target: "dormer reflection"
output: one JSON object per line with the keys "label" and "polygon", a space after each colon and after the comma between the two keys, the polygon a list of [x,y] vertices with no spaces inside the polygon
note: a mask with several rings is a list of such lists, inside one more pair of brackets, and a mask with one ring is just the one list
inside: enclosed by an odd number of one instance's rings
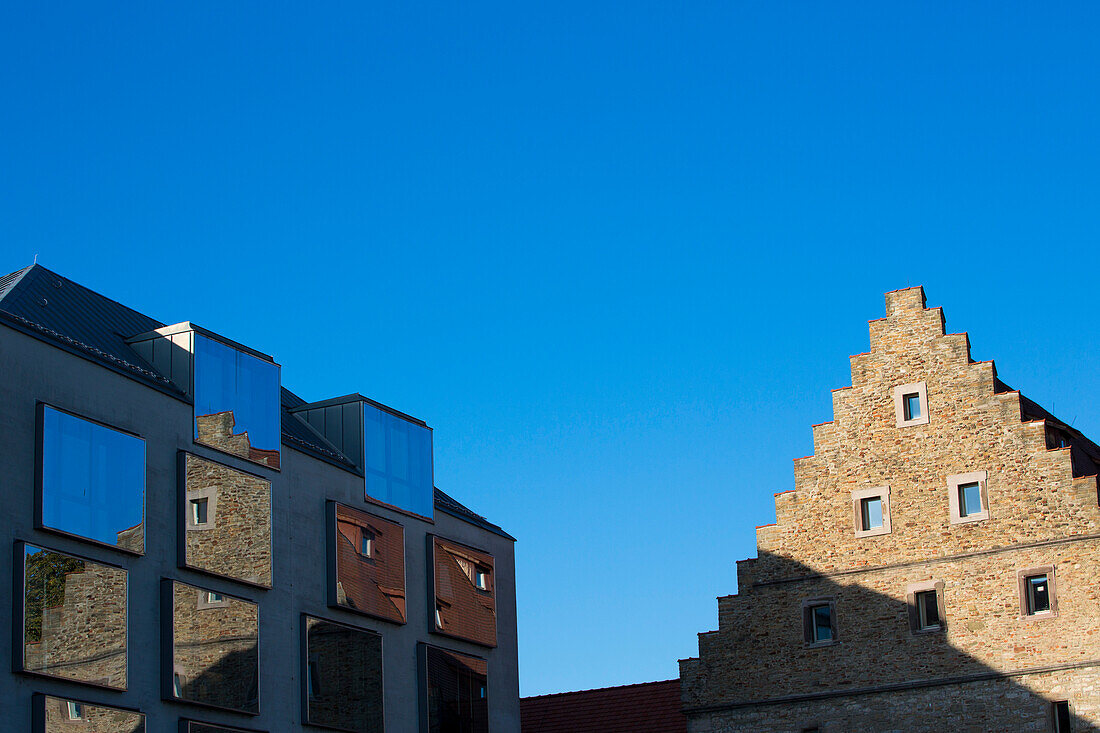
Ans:
{"label": "dormer reflection", "polygon": [[197,332],[194,336],[194,391],[195,441],[199,443],[275,469],[280,468],[280,405],[279,396],[280,378],[278,366]]}

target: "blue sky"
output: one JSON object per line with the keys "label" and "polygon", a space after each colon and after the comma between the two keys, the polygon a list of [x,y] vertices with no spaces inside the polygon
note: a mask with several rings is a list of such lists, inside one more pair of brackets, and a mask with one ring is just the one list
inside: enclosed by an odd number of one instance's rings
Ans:
{"label": "blue sky", "polygon": [[1100,101],[1096,3],[979,2],[944,4],[766,2],[558,3],[71,3],[10,5],[0,26],[0,270],[11,271],[33,260],[166,322],[189,319],[278,357],[286,385],[311,401],[359,390],[434,426],[437,484],[516,535],[522,693],[532,694],[675,677],[677,659],[696,654],[695,634],[717,626],[715,596],[735,591],[734,561],[755,554],[753,526],[774,521],[773,493],[793,487],[791,459],[813,452],[809,425],[831,419],[830,389],[850,384],[847,356],[868,348],[866,320],[883,316],[883,291],[924,283],[931,305],[944,305],[950,331],[969,330],[976,359],[996,358],[1002,378],[1094,437],[1100,436],[1097,290],[1100,181]]}

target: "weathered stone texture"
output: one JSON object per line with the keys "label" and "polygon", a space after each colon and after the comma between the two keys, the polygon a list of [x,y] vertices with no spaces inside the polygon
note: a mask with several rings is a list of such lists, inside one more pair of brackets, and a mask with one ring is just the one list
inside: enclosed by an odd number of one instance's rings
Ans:
{"label": "weathered stone texture", "polygon": [[271,489],[269,481],[187,453],[185,460],[186,501],[183,510],[190,511],[189,501],[194,498],[205,497],[209,503],[208,524],[196,527],[186,518],[186,564],[190,567],[269,587],[272,579],[272,530]]}
{"label": "weathered stone texture", "polygon": [[[966,334],[945,334],[941,310],[925,308],[922,288],[887,293],[887,318],[871,322],[871,351],[851,357],[852,387],[834,391],[834,421],[813,427],[815,454],[795,461],[795,490],[776,495],[776,524],[758,528],[759,558],[738,563],[739,595],[719,598],[719,630],[700,635],[700,658],[681,662],[685,706],[695,731],[801,730],[811,712],[833,722],[825,730],[952,730],[952,707],[980,695],[977,685],[986,685],[1002,703],[987,710],[998,722],[979,730],[1017,729],[1008,720],[1044,720],[1049,730],[1050,701],[1062,694],[1074,702],[1079,727],[1100,723],[1095,691],[1100,655],[1100,516],[1095,469],[1100,449],[998,380],[993,362],[972,362]],[[948,476],[984,470],[989,519],[953,524],[949,508]],[[1049,618],[1021,617],[1017,572],[1052,565],[1056,576],[1057,614]],[[923,581],[943,582],[945,630],[917,635],[910,631],[906,586]],[[889,486],[889,533],[856,537],[853,491]],[[814,648],[804,642],[802,602],[816,597],[835,600],[838,643]],[[1085,665],[1084,669],[899,692],[847,695],[846,691],[964,676],[996,675],[1071,664]],[[894,387],[923,382],[926,386],[928,423],[899,427]],[[779,697],[833,694],[828,700],[732,708]],[[927,709],[924,723],[911,715],[890,724],[901,711]]]}

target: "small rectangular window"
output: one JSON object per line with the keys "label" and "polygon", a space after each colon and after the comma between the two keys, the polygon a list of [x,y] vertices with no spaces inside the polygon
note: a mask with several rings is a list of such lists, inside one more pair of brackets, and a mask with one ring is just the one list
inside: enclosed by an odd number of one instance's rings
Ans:
{"label": "small rectangular window", "polygon": [[918,419],[922,416],[919,393],[910,393],[903,396],[904,416],[904,420],[909,421]]}
{"label": "small rectangular window", "polygon": [[929,591],[920,592],[915,595],[919,619],[919,630],[931,630],[940,628],[940,620],[937,593],[934,589]]}
{"label": "small rectangular window", "polygon": [[208,521],[208,498],[191,499],[192,520],[192,524],[197,525],[205,525]]}
{"label": "small rectangular window", "polygon": [[1050,590],[1048,576],[1042,575],[1030,576],[1026,578],[1026,586],[1027,614],[1032,615],[1050,612],[1051,606]]}
{"label": "small rectangular window", "polygon": [[83,720],[83,703],[72,701],[67,701],[67,705],[68,719],[74,721],[79,720]]}
{"label": "small rectangular window", "polygon": [[981,497],[980,482],[972,482],[958,485],[960,516],[965,517],[980,514],[983,512]]}
{"label": "small rectangular window", "polygon": [[475,580],[477,588],[481,590],[488,590],[488,580],[489,574],[487,570],[479,567],[476,570]]}
{"label": "small rectangular window", "polygon": [[1052,703],[1052,714],[1055,733],[1071,733],[1072,729],[1072,720],[1070,708],[1068,701],[1057,701]]}
{"label": "small rectangular window", "polygon": [[882,497],[862,498],[861,505],[862,527],[863,531],[868,531],[884,527],[883,516]]}
{"label": "small rectangular window", "polygon": [[361,535],[360,554],[368,558],[373,556],[374,535],[366,530],[363,530]]}
{"label": "small rectangular window", "polygon": [[832,633],[831,612],[831,607],[827,604],[823,604],[811,607],[812,633],[811,637],[814,643],[819,642],[831,641],[833,637]]}

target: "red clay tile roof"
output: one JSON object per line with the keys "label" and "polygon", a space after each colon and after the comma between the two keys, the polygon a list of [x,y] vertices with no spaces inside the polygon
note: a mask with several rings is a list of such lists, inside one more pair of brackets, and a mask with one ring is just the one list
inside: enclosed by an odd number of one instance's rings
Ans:
{"label": "red clay tile roof", "polygon": [[521,733],[687,733],[686,717],[681,713],[680,680],[672,680],[531,697],[521,699]]}

